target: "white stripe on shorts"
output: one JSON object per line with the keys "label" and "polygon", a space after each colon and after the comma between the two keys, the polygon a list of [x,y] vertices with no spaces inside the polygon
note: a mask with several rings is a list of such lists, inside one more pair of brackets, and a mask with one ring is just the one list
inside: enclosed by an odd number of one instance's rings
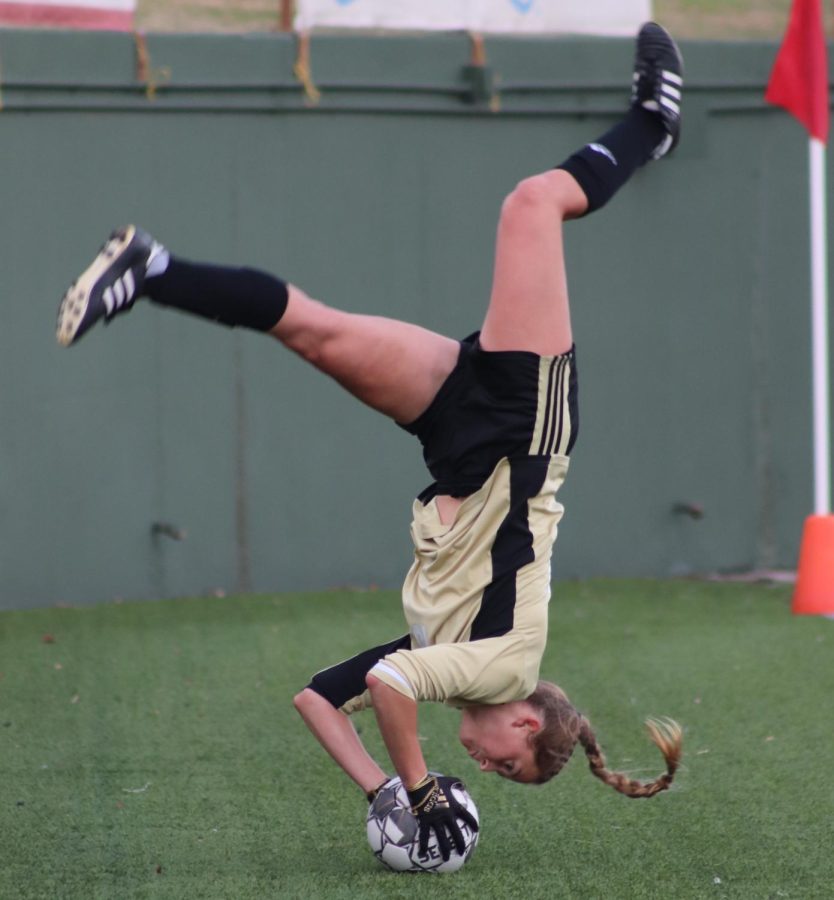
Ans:
{"label": "white stripe on shorts", "polygon": [[571,367],[570,357],[566,354],[558,357],[542,357],[540,361],[538,395],[536,421],[529,451],[531,455],[565,455],[570,442],[571,432],[570,412],[568,403]]}

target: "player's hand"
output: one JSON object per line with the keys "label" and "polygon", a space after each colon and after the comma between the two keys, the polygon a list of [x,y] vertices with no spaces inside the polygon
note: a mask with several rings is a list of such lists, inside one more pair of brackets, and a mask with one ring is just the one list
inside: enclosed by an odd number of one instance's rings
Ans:
{"label": "player's hand", "polygon": [[460,856],[464,854],[465,842],[457,821],[459,818],[474,831],[478,831],[478,824],[469,811],[463,807],[453,794],[451,789],[453,785],[460,784],[460,778],[428,775],[407,793],[419,826],[419,852],[422,856],[427,852],[428,842],[432,832],[436,835],[439,849],[444,861],[450,859],[452,843]]}
{"label": "player's hand", "polygon": [[391,779],[387,776],[386,779],[380,783],[377,787],[367,792],[366,793],[367,803],[372,804],[373,803],[380,791],[388,782]]}

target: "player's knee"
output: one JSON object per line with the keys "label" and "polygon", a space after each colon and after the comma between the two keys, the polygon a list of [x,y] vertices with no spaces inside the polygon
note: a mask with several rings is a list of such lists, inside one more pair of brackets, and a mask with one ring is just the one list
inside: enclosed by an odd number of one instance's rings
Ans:
{"label": "player's knee", "polygon": [[567,174],[554,170],[523,179],[505,199],[501,210],[501,222],[503,227],[523,226],[543,220],[550,221],[564,217],[569,210],[571,199],[568,183],[561,176]]}
{"label": "player's knee", "polygon": [[501,228],[506,229],[513,229],[524,228],[536,223],[543,219],[551,219],[558,213],[546,184],[539,175],[524,179],[518,183],[512,192],[505,198],[501,212]]}

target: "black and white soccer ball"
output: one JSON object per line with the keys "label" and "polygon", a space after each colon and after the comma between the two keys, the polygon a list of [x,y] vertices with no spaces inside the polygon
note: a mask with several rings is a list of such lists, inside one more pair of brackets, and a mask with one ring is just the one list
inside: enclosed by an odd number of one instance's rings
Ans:
{"label": "black and white soccer ball", "polygon": [[[459,855],[453,846],[449,860],[444,862],[434,833],[429,839],[426,854],[419,855],[419,830],[416,817],[411,811],[406,789],[399,777],[394,777],[384,784],[370,806],[367,818],[367,838],[376,858],[389,869],[400,872],[431,872],[442,873],[458,871],[471,856],[478,842],[479,832],[473,830],[464,822],[458,819],[465,846],[463,855]],[[453,794],[478,823],[479,815],[474,802],[462,783],[458,782],[452,788]]]}

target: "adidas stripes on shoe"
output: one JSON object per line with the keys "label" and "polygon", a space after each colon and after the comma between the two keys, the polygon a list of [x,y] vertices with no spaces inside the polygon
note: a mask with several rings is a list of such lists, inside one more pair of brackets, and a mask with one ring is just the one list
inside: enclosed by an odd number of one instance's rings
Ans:
{"label": "adidas stripes on shoe", "polygon": [[136,226],[131,225],[114,232],[90,265],[71,286],[62,299],[58,313],[57,338],[59,344],[70,347],[101,319],[108,322],[117,315],[130,309],[137,297],[141,295],[149,267],[156,258],[167,251],[147,233]]}
{"label": "adidas stripes on shoe", "polygon": [[671,35],[662,26],[649,21],[641,28],[637,39],[631,101],[632,107],[638,106],[656,114],[660,119],[666,131],[665,138],[653,149],[652,158],[659,159],[672,151],[679,142],[681,127],[681,99],[683,84],[683,60],[678,47]]}

